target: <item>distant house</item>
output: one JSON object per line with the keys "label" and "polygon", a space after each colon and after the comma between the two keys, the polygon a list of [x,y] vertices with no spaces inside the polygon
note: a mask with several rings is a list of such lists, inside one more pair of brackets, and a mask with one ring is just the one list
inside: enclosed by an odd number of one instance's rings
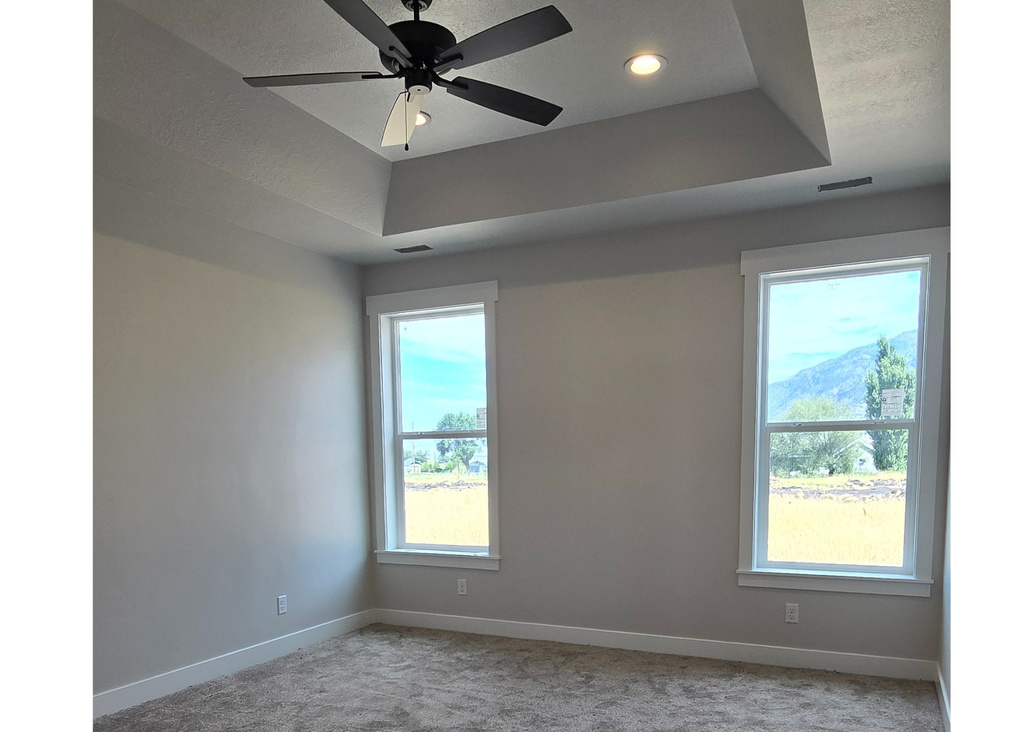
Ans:
{"label": "distant house", "polygon": [[876,473],[878,471],[874,463],[871,438],[866,433],[862,433],[858,440],[858,452],[854,464],[854,472],[869,473]]}
{"label": "distant house", "polygon": [[[878,471],[874,463],[872,447],[873,449],[872,441],[869,435],[865,432],[860,434],[853,442],[848,444],[847,447],[854,446],[856,450],[853,463],[853,473],[877,473]],[[829,468],[825,466],[817,467],[816,473],[819,475],[829,475]],[[790,477],[796,477],[802,474],[800,470],[793,470],[789,472]]]}
{"label": "distant house", "polygon": [[421,473],[421,465],[415,462],[411,459],[406,459],[404,462],[404,469],[406,474],[417,474]]}
{"label": "distant house", "polygon": [[486,445],[482,445],[470,461],[468,468],[469,474],[486,475],[488,471],[488,455]]}

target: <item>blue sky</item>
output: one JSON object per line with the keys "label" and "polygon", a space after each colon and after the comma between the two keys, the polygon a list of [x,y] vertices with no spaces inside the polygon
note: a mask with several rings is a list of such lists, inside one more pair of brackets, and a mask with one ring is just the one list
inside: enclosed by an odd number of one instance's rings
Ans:
{"label": "blue sky", "polygon": [[[797,372],[877,340],[881,334],[889,338],[918,327],[919,271],[839,278],[810,282],[770,285],[770,326],[768,350],[768,383],[783,381]],[[481,314],[404,321],[400,327],[400,347],[402,378],[402,418],[404,431],[435,429],[440,418],[447,412],[467,412],[475,417],[477,408],[486,406],[486,386],[484,318]]]}
{"label": "blue sky", "polygon": [[852,349],[875,342],[880,335],[890,338],[918,327],[920,272],[914,271],[858,276],[788,284],[771,284],[769,296],[770,322],[768,352],[768,383],[774,383],[785,380],[801,370],[841,355]]}
{"label": "blue sky", "polygon": [[400,324],[400,341],[403,431],[436,429],[438,422],[446,412],[466,412],[475,418],[477,407],[486,407],[486,368],[484,315],[476,314],[405,321]]}

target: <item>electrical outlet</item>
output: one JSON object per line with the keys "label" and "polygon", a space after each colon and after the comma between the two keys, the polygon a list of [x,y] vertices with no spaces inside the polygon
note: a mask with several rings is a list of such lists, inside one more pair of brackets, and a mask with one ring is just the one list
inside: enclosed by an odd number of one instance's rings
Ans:
{"label": "electrical outlet", "polygon": [[799,623],[799,605],[794,603],[787,603],[785,607],[785,623]]}
{"label": "electrical outlet", "polygon": [[467,595],[467,579],[457,579],[457,595]]}
{"label": "electrical outlet", "polygon": [[281,595],[277,597],[277,611],[278,615],[282,615],[287,613],[287,595]]}

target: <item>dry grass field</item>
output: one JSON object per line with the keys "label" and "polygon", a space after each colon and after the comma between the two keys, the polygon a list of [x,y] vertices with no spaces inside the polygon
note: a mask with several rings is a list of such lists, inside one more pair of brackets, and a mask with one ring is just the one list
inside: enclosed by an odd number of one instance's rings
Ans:
{"label": "dry grass field", "polygon": [[[769,560],[862,565],[897,566],[902,564],[905,500],[905,474],[882,473],[867,477],[836,476],[772,478],[769,502]],[[411,543],[484,546],[488,545],[488,524],[486,476],[439,474],[411,474],[406,476],[406,540]]]}
{"label": "dry grass field", "polygon": [[828,499],[790,498],[769,496],[769,529],[768,560],[863,565],[899,566],[903,563],[904,501],[895,499],[847,502]]}
{"label": "dry grass field", "polygon": [[880,473],[869,476],[831,476],[772,478],[770,486],[768,560],[785,561],[886,566],[902,566],[903,555],[906,475],[902,473]]}
{"label": "dry grass field", "polygon": [[406,476],[405,502],[406,506],[406,542],[413,543],[482,546],[488,546],[488,514],[486,476],[476,476],[444,474],[417,474]]}

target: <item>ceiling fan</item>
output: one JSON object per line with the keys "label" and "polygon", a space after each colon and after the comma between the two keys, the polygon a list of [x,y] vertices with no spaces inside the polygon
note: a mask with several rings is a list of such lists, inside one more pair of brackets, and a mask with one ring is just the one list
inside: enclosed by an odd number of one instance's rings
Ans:
{"label": "ceiling fan", "polygon": [[361,0],[324,0],[330,7],[379,49],[380,60],[388,74],[372,71],[338,72],[247,77],[243,80],[254,88],[336,83],[399,78],[404,80],[405,91],[399,94],[386,123],[381,143],[381,147],[404,144],[407,149],[423,99],[435,84],[453,95],[494,111],[543,126],[548,125],[562,111],[561,107],[531,96],[502,87],[460,76],[450,80],[442,78],[442,74],[512,54],[555,38],[572,30],[570,24],[554,6],[547,6],[492,27],[460,42],[444,26],[420,20],[420,13],[430,7],[432,0],[401,0],[403,5],[414,13],[414,20],[396,22],[389,26]]}

